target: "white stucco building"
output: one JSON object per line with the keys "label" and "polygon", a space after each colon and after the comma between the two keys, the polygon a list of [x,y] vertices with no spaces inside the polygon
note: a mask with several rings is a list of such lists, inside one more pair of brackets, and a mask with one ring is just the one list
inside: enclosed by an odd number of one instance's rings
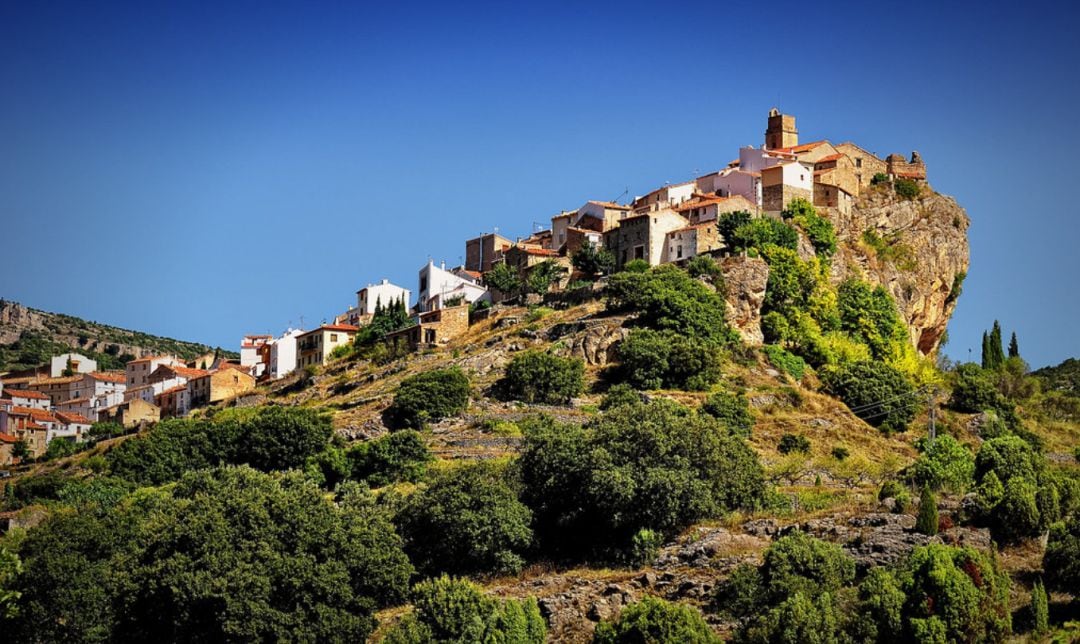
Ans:
{"label": "white stucco building", "polygon": [[372,315],[375,311],[378,302],[384,307],[396,300],[403,299],[408,309],[410,305],[411,290],[391,283],[386,279],[382,279],[378,284],[369,284],[357,292],[357,309],[360,315]]}
{"label": "white stucco building", "polygon": [[87,373],[97,371],[98,366],[96,361],[80,354],[72,353],[68,353],[51,358],[50,375],[52,378],[61,377],[66,369],[70,367],[74,374]]}
{"label": "white stucco building", "polygon": [[295,370],[297,363],[297,337],[304,333],[300,330],[290,328],[279,337],[273,340],[270,347],[270,357],[269,374],[272,379],[280,379]]}
{"label": "white stucco building", "polygon": [[436,267],[433,261],[429,260],[428,264],[419,270],[419,280],[418,297],[416,308],[419,313],[443,308],[445,302],[461,296],[467,304],[490,297],[486,288],[470,280],[466,279],[447,270],[444,264]]}

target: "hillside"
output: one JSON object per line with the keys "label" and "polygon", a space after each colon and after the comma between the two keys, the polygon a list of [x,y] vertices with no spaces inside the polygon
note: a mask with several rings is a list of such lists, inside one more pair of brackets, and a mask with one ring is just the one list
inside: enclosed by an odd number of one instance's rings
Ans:
{"label": "hillside", "polygon": [[[153,354],[173,354],[183,358],[192,358],[215,349],[206,345],[157,336],[85,320],[72,316],[33,309],[15,302],[0,299],[0,372],[32,368],[47,362],[51,356],[73,351],[97,360],[101,369],[122,368],[123,364],[132,359]],[[235,357],[235,352],[223,352],[226,356]]]}

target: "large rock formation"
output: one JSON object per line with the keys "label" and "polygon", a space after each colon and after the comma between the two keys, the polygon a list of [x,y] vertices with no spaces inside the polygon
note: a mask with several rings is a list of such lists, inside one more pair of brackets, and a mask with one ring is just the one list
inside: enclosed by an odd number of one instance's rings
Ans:
{"label": "large rock formation", "polygon": [[[862,195],[849,215],[829,214],[835,223],[839,246],[833,269],[833,279],[839,281],[852,274],[884,287],[892,294],[909,329],[913,344],[924,354],[932,353],[938,347],[956,303],[957,287],[969,268],[969,248],[966,233],[970,221],[965,211],[953,198],[938,194],[924,184],[922,196],[909,200],[901,199],[887,186],[873,188]],[[880,241],[877,249],[864,241],[865,231],[872,231]]]}
{"label": "large rock formation", "polygon": [[764,341],[760,325],[761,319],[761,308],[764,301],[769,272],[768,264],[762,258],[734,257],[723,258],[720,264],[724,276],[727,293],[727,306],[726,317],[728,322],[740,335],[743,341],[750,345],[759,345]]}

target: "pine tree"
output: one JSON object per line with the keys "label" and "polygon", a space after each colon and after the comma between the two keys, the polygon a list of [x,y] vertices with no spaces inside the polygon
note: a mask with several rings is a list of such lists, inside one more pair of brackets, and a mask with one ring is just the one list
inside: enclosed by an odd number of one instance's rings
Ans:
{"label": "pine tree", "polygon": [[1019,353],[1017,337],[1015,331],[1011,335],[1011,337],[1008,349],[1008,358],[1019,358]]}
{"label": "pine tree", "polygon": [[932,536],[937,534],[938,530],[938,514],[936,500],[928,485],[924,485],[920,498],[920,505],[915,528],[917,532]]}

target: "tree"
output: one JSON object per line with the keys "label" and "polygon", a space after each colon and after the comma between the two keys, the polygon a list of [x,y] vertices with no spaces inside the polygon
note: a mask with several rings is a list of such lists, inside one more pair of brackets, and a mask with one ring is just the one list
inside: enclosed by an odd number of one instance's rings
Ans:
{"label": "tree", "polygon": [[886,360],[896,353],[897,349],[908,342],[907,330],[899,315],[896,305],[890,294],[881,286],[872,286],[868,283],[853,279],[847,279],[839,287],[837,293],[837,302],[841,330],[864,342],[870,348],[872,356],[878,360]]}
{"label": "tree", "polygon": [[822,373],[824,383],[829,391],[840,398],[857,416],[886,433],[905,431],[916,415],[916,390],[902,373],[887,364],[879,362],[858,362],[830,368]]}
{"label": "tree", "polygon": [[833,593],[852,582],[855,577],[855,562],[840,546],[821,540],[799,531],[795,531],[775,541],[766,551],[761,569],[762,581],[766,596],[771,603],[775,604],[796,593],[805,593],[810,596],[822,593]]}
{"label": "tree", "polygon": [[614,269],[616,258],[612,252],[602,247],[597,246],[589,242],[585,242],[580,249],[571,255],[571,262],[574,268],[589,278],[599,275],[607,275]]}
{"label": "tree", "polygon": [[434,457],[421,435],[416,430],[400,430],[373,440],[362,442],[356,445],[347,452],[347,457],[350,464],[350,475],[353,479],[364,482],[373,487],[379,487],[398,482],[406,482],[417,483],[421,481]]}
{"label": "tree", "polygon": [[932,442],[921,438],[916,444],[922,453],[912,466],[911,475],[915,483],[935,490],[946,489],[958,493],[963,493],[969,490],[974,482],[975,460],[970,451],[949,434],[939,436]]}
{"label": "tree", "polygon": [[301,467],[308,457],[321,452],[328,443],[333,433],[330,416],[315,409],[267,406],[260,408],[249,418],[240,422],[241,429],[237,458],[231,462],[249,464],[254,468],[264,471],[283,470]]}
{"label": "tree", "polygon": [[915,530],[922,534],[932,536],[937,534],[938,530],[938,516],[937,503],[932,491],[928,485],[924,485],[920,497],[920,504],[916,522]]}
{"label": "tree", "polygon": [[396,519],[405,540],[405,549],[421,574],[430,575],[442,573],[465,574],[492,572],[503,574],[517,574],[524,562],[523,554],[532,543],[531,512],[517,498],[496,467],[485,463],[477,463],[438,474],[428,487],[410,498]]}
{"label": "tree", "polygon": [[1019,358],[1020,356],[1018,345],[1017,337],[1015,331],[1011,335],[1008,350],[1008,358]]}
{"label": "tree", "polygon": [[639,314],[635,320],[636,325],[660,331],[672,331],[688,337],[700,338],[720,345],[734,343],[736,336],[725,321],[726,302],[723,297],[707,285],[690,277],[685,271],[673,265],[664,265],[643,273],[624,272],[611,276],[606,290],[608,309],[614,311],[635,311]]}
{"label": "tree", "polygon": [[10,589],[14,579],[22,570],[21,560],[17,554],[4,547],[0,547],[0,624],[3,620],[14,618],[18,612],[18,600],[22,594],[18,591]]}
{"label": "tree", "polygon": [[566,272],[566,268],[551,260],[546,260],[529,268],[526,280],[526,285],[529,292],[542,295],[547,293],[553,284],[557,282],[560,278]]}
{"label": "tree", "polygon": [[381,298],[377,297],[375,309],[370,322],[359,329],[353,343],[358,347],[369,347],[384,339],[387,334],[413,325],[414,321],[408,313],[408,304],[403,297],[394,299],[387,305],[382,305]]}
{"label": "tree", "polygon": [[640,601],[627,605],[614,621],[602,621],[597,625],[593,640],[594,644],[632,644],[642,642],[653,642],[659,644],[718,644],[723,641],[713,633],[699,612],[690,606],[670,602],[647,595]]}
{"label": "tree", "polygon": [[20,439],[13,444],[12,451],[12,455],[22,461],[30,458],[31,454],[28,443],[24,439]]}
{"label": "tree", "polygon": [[1030,608],[1032,620],[1032,632],[1037,635],[1045,634],[1049,629],[1049,619],[1048,596],[1041,580],[1036,580],[1032,588]]}
{"label": "tree", "polygon": [[662,389],[704,390],[719,379],[720,358],[716,347],[704,340],[686,336],[670,331],[657,332],[651,329],[635,329],[617,346],[623,376],[637,389]]}
{"label": "tree", "polygon": [[408,615],[386,635],[385,644],[469,644],[473,642],[496,642],[508,644],[543,644],[546,637],[546,626],[535,599],[499,601],[485,596],[477,586],[468,580],[444,576],[415,584],[412,593],[414,612]]}
{"label": "tree", "polygon": [[531,403],[566,404],[575,396],[579,395],[584,387],[584,362],[576,358],[564,358],[534,349],[515,356],[506,367],[503,383],[505,392],[510,399]]}
{"label": "tree", "polygon": [[642,403],[642,397],[630,384],[620,383],[612,386],[605,394],[599,406],[600,411],[606,411],[622,405]]}
{"label": "tree", "polygon": [[804,453],[808,453],[810,449],[810,442],[804,435],[798,434],[785,433],[781,436],[777,449],[782,454],[789,454],[795,452]]}
{"label": "tree", "polygon": [[1048,588],[1063,592],[1074,593],[1080,586],[1080,517],[1075,515],[1067,520],[1051,527],[1043,563]]}
{"label": "tree", "polygon": [[687,264],[687,272],[691,277],[696,279],[705,278],[719,293],[725,293],[725,283],[722,269],[713,257],[706,255],[695,255]]}
{"label": "tree", "polygon": [[783,219],[789,219],[804,230],[814,247],[816,254],[825,258],[831,257],[836,252],[837,240],[835,230],[832,223],[826,218],[821,216],[810,202],[800,197],[792,200],[781,214]]}
{"label": "tree", "polygon": [[720,391],[711,395],[701,407],[701,411],[719,420],[732,434],[745,438],[749,438],[754,424],[754,419],[750,412],[749,405],[744,396],[724,391]]}
{"label": "tree", "polygon": [[966,363],[958,366],[953,373],[953,389],[949,404],[954,410],[967,413],[978,413],[986,410],[1000,407],[1000,398],[992,373],[985,368],[973,363]]}
{"label": "tree", "polygon": [[429,370],[403,380],[396,393],[388,414],[395,427],[422,429],[428,422],[437,422],[445,418],[455,416],[464,412],[468,405],[470,386],[468,377],[458,368]]}
{"label": "tree", "polygon": [[522,500],[533,510],[539,543],[547,552],[572,556],[593,555],[616,558],[630,547],[634,535],[644,527],[669,537],[693,522],[736,508],[756,507],[764,496],[764,474],[756,455],[741,438],[733,436],[716,420],[664,399],[648,403],[626,404],[610,409],[587,426],[557,424],[549,419],[525,424],[525,442],[518,466],[522,482]]}

